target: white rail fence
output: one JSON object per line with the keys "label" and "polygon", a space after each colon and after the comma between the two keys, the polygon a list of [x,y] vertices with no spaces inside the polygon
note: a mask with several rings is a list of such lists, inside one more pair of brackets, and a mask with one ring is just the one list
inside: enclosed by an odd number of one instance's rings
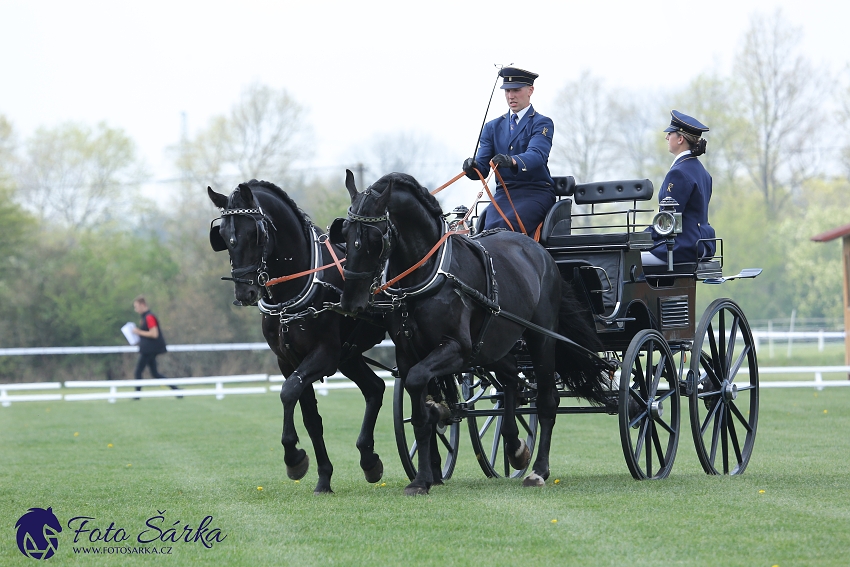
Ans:
{"label": "white rail fence", "polygon": [[[214,395],[219,400],[228,395],[277,393],[284,379],[281,375],[249,374],[243,375],[133,380],[105,380],[0,384],[0,405],[7,408],[13,402],[36,401],[67,401],[108,400],[111,404],[121,399]],[[813,375],[813,381],[790,381],[760,382],[760,388],[790,388],[813,387],[819,390],[834,386],[850,386],[850,366],[808,366],[804,367],[759,367],[759,375],[784,374]],[[0,349],[0,356],[136,353],[139,348],[131,346],[106,346],[102,347],[49,347]],[[758,345],[758,340],[818,340],[820,346],[824,340],[844,339],[844,332],[753,332]],[[169,352],[200,352],[242,350],[265,350],[269,347],[264,343],[233,343],[221,344],[169,345]],[[356,388],[356,385],[338,373],[312,385],[320,395],[327,395],[331,390]],[[383,379],[389,388],[395,383],[388,371],[377,371],[377,375]],[[34,392],[82,389],[103,391],[76,393],[53,392],[49,393]],[[824,374],[840,374],[843,378],[836,380],[823,380]],[[391,341],[385,339],[378,347],[393,346]],[[136,391],[136,387],[156,387],[160,389]],[[183,387],[179,390],[161,389],[170,386]]]}
{"label": "white rail fence", "polygon": [[[0,405],[7,408],[12,402],[35,401],[74,401],[107,400],[113,404],[119,399],[177,397],[214,395],[219,401],[227,395],[277,393],[284,378],[279,375],[254,374],[250,375],[131,380],[74,381],[38,383],[0,384]],[[841,387],[850,386],[850,380],[845,379],[850,373],[850,366],[825,366],[821,367],[767,367],[759,369],[760,375],[775,374],[813,374],[813,381],[760,381],[760,388],[814,388],[821,390],[826,387]],[[332,390],[357,388],[355,384],[338,373],[321,382],[313,383],[313,388],[321,395],[326,395]],[[30,392],[48,390],[59,390],[63,388],[70,390],[77,389],[100,390],[104,391],[83,393],[19,394],[15,392]],[[394,387],[394,380],[388,371],[377,371],[377,375],[383,379],[388,387]],[[823,380],[823,374],[842,374],[844,378],[837,380]],[[264,383],[256,386],[225,387],[225,384],[249,384]],[[161,389],[136,391],[135,387],[156,387]],[[178,390],[164,390],[160,388],[169,386],[185,387]],[[212,385],[209,389],[194,386]],[[741,373],[748,372],[745,367]]]}

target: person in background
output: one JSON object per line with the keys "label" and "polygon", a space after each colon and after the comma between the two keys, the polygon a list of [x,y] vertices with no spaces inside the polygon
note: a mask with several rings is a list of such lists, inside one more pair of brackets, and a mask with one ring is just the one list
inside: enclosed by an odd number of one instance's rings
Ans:
{"label": "person in background", "polygon": [[[658,192],[659,201],[671,196],[678,204],[675,210],[682,214],[682,233],[676,235],[673,251],[674,264],[703,261],[712,258],[716,250],[715,233],[708,220],[709,204],[712,193],[712,178],[697,158],[706,152],[706,140],[701,136],[710,129],[695,119],[676,110],[671,111],[671,124],[665,130],[668,150],[675,158]],[[667,265],[666,237],[660,235],[650,228],[656,245],[652,250],[642,252],[643,265]]]}
{"label": "person in background", "polygon": [[509,193],[511,204],[503,186],[499,182],[494,196],[494,201],[510,223],[506,222],[492,204],[485,210],[484,230],[496,228],[511,228],[517,232],[521,231],[517,215],[528,235],[533,237],[556,200],[554,183],[548,168],[548,160],[554,133],[554,125],[551,119],[536,112],[530,102],[530,98],[534,91],[533,82],[539,75],[519,68],[507,67],[500,71],[509,112],[487,123],[483,128],[476,157],[465,159],[462,168],[467,177],[474,180],[479,180],[476,167],[485,178],[490,170],[490,162],[497,166]]}
{"label": "person in background", "polygon": [[[156,356],[167,352],[166,342],[157,318],[149,309],[145,297],[140,295],[134,299],[133,308],[141,317],[140,324],[131,331],[140,337],[139,348],[139,358],[135,370],[135,379],[140,380],[145,367],[149,367],[151,375],[155,378],[160,379],[167,378],[158,372],[156,360]],[[171,385],[171,389],[180,390],[177,386]],[[136,391],[140,391],[142,387],[136,387]]]}

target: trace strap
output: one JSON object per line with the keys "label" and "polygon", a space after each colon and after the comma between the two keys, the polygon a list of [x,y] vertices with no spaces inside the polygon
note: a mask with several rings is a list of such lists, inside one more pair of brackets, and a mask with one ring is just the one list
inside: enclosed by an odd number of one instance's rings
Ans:
{"label": "trace strap", "polygon": [[344,280],[343,269],[341,263],[345,261],[345,258],[339,260],[335,253],[331,244],[326,237],[323,241],[325,245],[328,249],[333,259],[333,263],[308,270],[272,279],[265,283],[266,288],[274,285],[295,279],[318,272],[322,271],[331,267],[336,266]]}
{"label": "trace strap", "polygon": [[392,284],[396,283],[423,265],[445,242],[451,235],[460,235],[469,233],[468,229],[463,230],[449,231],[445,232],[442,236],[427,254],[415,264],[400,274],[388,281],[384,284],[373,291],[375,295],[384,291],[389,288]]}

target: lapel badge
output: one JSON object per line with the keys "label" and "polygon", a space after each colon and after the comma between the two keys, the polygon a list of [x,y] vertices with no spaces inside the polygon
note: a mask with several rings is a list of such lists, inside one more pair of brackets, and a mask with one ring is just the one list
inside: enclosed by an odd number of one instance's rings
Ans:
{"label": "lapel badge", "polygon": [[546,127],[544,127],[542,133],[545,136],[543,137],[547,136],[548,128]]}
{"label": "lapel badge", "polygon": [[667,187],[667,191],[669,192],[672,192],[673,184],[674,183],[669,183]]}

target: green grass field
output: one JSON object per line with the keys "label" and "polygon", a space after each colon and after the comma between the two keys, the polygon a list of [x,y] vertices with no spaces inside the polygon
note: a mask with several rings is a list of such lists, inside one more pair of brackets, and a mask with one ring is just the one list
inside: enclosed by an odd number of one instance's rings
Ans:
{"label": "green grass field", "polygon": [[[398,461],[392,429],[391,389],[387,393],[375,441],[386,467],[383,483],[374,486],[363,481],[354,444],[362,415],[362,399],[356,391],[335,391],[319,400],[334,469],[334,496],[314,497],[315,466],[300,483],[286,479],[279,442],[281,409],[276,395],[238,396],[108,402],[17,403],[0,411],[0,565],[32,565],[17,549],[14,523],[29,507],[52,507],[63,526],[56,555],[48,562],[57,565],[402,565],[645,565],[752,566],[847,565],[850,546],[850,476],[846,471],[850,449],[850,389],[834,388],[817,392],[809,389],[763,390],[758,437],[750,467],[741,477],[708,477],[701,471],[686,427],[671,477],[659,482],[636,482],[630,477],[622,455],[615,416],[560,416],[555,430],[551,478],[544,489],[523,489],[518,481],[484,478],[474,459],[465,428],[455,477],[426,497],[408,498],[401,495],[407,480]],[[74,532],[66,526],[73,516],[91,516],[90,527],[124,529],[131,539],[119,544],[79,542],[76,547],[134,546],[148,519],[162,512],[161,529],[195,527],[208,515],[226,538],[208,550],[199,543],[156,542],[156,546],[172,546],[172,555],[74,555]],[[312,451],[299,420],[300,432],[312,457]]]}

